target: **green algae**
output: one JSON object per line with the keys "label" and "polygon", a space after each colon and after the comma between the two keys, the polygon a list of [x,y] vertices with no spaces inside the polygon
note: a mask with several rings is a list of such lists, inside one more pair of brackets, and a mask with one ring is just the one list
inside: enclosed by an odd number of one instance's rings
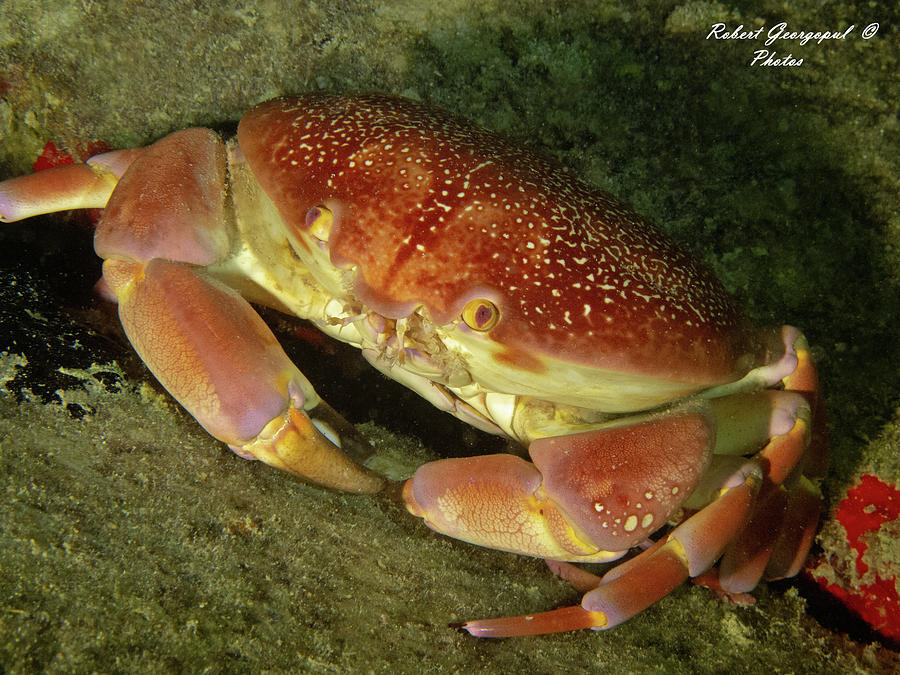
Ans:
{"label": "green algae", "polygon": [[[198,672],[255,672],[263,669],[320,672],[508,672],[514,668],[537,672],[719,672],[727,668],[756,673],[778,666],[838,673],[859,670],[864,655],[819,630],[794,593],[778,596],[763,589],[758,606],[746,610],[726,606],[704,590],[685,587],[616,631],[480,642],[447,625],[474,616],[520,613],[576,601],[578,596],[536,561],[471,547],[431,533],[396,504],[373,498],[341,495],[303,485],[260,464],[241,461],[216,444],[167,398],[150,389],[129,386],[115,394],[93,386],[92,414],[76,421],[59,405],[0,399],[0,476],[8,507],[0,533],[0,598],[0,660],[10,672]],[[410,442],[380,430],[374,438],[376,447],[408,447]],[[809,645],[800,655],[795,647],[799,642]],[[698,620],[710,624],[697,632]]]}

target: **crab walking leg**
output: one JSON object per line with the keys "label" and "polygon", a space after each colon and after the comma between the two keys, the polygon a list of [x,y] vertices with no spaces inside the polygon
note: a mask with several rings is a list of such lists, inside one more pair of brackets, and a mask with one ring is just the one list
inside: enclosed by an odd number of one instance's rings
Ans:
{"label": "crab walking leg", "polygon": [[827,474],[829,460],[825,405],[820,391],[817,370],[813,362],[806,339],[801,334],[795,344],[798,357],[798,365],[794,372],[783,380],[786,389],[801,392],[809,401],[812,418],[808,446],[800,462],[803,471],[788,494],[787,513],[766,570],[766,577],[772,579],[791,577],[799,572],[813,541],[822,509],[822,496],[818,486],[808,478],[821,479]]}
{"label": "crab walking leg", "polygon": [[812,544],[821,511],[821,492],[809,478],[822,476],[827,466],[827,442],[824,424],[824,411],[818,388],[818,377],[804,336],[794,329],[785,331],[786,345],[796,354],[797,366],[782,380],[786,391],[776,393],[782,398],[802,396],[807,403],[797,409],[793,426],[788,431],[775,434],[756,457],[764,471],[764,481],[758,502],[745,529],[727,548],[715,573],[721,589],[732,594],[750,591],[764,578],[770,580],[794,576],[798,573]]}
{"label": "crab walking leg", "polygon": [[764,482],[760,497],[746,528],[727,548],[719,565],[718,582],[722,589],[730,594],[752,590],[763,578],[770,580],[792,577],[799,572],[812,544],[821,512],[821,491],[802,471],[807,467],[806,459],[811,456],[813,462],[820,463],[822,446],[810,442],[809,416],[801,416],[789,433],[774,438],[756,456],[764,470]]}
{"label": "crab walking leg", "polygon": [[806,338],[799,333],[793,344],[798,359],[797,368],[782,380],[786,390],[795,391],[805,396],[810,403],[812,424],[810,431],[811,435],[808,446],[803,458],[803,474],[815,478],[823,478],[826,474],[829,464],[825,406],[819,388],[817,369],[812,359]]}
{"label": "crab walking leg", "polygon": [[128,167],[142,152],[141,148],[106,153],[90,158],[87,163],[67,165],[12,179],[0,183],[0,222],[12,222],[42,214],[84,208],[104,208],[119,179]]}
{"label": "crab walking leg", "polygon": [[722,590],[730,594],[739,594],[752,590],[763,579],[772,580],[791,577],[797,574],[806,558],[817,528],[821,507],[821,494],[816,486],[801,475],[796,485],[788,488],[766,483],[746,527],[727,547],[717,569],[712,572]]}
{"label": "crab walking leg", "polygon": [[382,478],[355,463],[317,429],[305,410],[314,410],[320,401],[314,389],[283,351],[272,333],[251,306],[235,292],[190,265],[155,259],[145,263],[108,260],[104,263],[104,277],[118,299],[120,320],[133,347],[165,388],[214,436],[243,456],[250,456],[326,486],[353,492],[377,492],[382,486]]}

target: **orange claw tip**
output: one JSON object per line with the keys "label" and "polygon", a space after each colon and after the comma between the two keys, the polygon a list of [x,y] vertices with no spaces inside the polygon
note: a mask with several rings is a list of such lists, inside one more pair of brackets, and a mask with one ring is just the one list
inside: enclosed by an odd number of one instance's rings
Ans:
{"label": "orange claw tip", "polygon": [[411,478],[404,482],[402,493],[402,498],[408,511],[416,517],[425,518],[425,512],[418,503],[415,498],[414,493],[413,479]]}
{"label": "orange claw tip", "polygon": [[585,610],[580,606],[571,606],[536,614],[464,622],[460,627],[476,637],[487,638],[496,638],[545,634],[570,631],[588,628],[599,630],[606,628],[609,622],[605,613]]}
{"label": "orange claw tip", "polygon": [[385,485],[384,479],[376,473],[356,463],[319,431],[305,413],[291,407],[286,415],[274,417],[253,441],[230,449],[242,457],[250,456],[279,469],[287,471],[299,477],[330,488],[360,494],[373,494],[379,492]]}

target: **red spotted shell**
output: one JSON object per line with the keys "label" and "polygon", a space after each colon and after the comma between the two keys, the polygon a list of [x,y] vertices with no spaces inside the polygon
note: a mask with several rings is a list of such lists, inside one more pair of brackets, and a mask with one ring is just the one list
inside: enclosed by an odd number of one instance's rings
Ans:
{"label": "red spotted shell", "polygon": [[245,115],[238,129],[239,145],[263,188],[274,201],[288,227],[303,229],[308,209],[326,202],[337,212],[329,243],[332,262],[341,267],[357,266],[356,293],[373,310],[396,319],[422,305],[438,325],[454,320],[469,299],[486,296],[498,306],[502,317],[489,335],[513,354],[547,355],[590,366],[700,384],[722,383],[739,375],[737,363],[749,351],[744,322],[716,277],[617,199],[580,181],[556,163],[459,118],[415,101],[376,95],[352,96],[312,96],[263,103]]}

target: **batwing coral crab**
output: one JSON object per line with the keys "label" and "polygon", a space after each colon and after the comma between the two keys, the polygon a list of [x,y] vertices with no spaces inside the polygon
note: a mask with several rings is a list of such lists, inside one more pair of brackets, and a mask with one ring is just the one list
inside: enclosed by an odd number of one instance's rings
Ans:
{"label": "batwing coral crab", "polygon": [[[116,300],[122,325],[133,346],[160,382],[211,434],[238,452],[332,488],[363,493],[380,492],[387,481],[344,454],[340,444],[348,429],[286,355],[249,302],[260,303],[309,320],[324,333],[359,347],[370,364],[441,408],[485,431],[508,436],[526,446],[532,462],[507,454],[435,461],[421,467],[402,489],[407,508],[437,531],[476,544],[539,557],[585,592],[581,605],[533,615],[467,622],[465,629],[480,637],[613,627],[662,597],[690,576],[714,577],[727,592],[750,591],[760,579],[793,576],[806,556],[818,519],[821,498],[815,483],[825,466],[815,370],[804,338],[795,328],[751,329],[712,274],[613,197],[578,181],[557,165],[448,114],[411,101],[381,96],[307,96],[268,101],[248,112],[229,141],[206,129],[180,130],[145,148],[110,152],[67,166],[0,183],[0,216],[5,222],[75,208],[104,208],[94,239],[107,291]],[[569,563],[614,561],[635,549],[642,551],[600,578]]]}

